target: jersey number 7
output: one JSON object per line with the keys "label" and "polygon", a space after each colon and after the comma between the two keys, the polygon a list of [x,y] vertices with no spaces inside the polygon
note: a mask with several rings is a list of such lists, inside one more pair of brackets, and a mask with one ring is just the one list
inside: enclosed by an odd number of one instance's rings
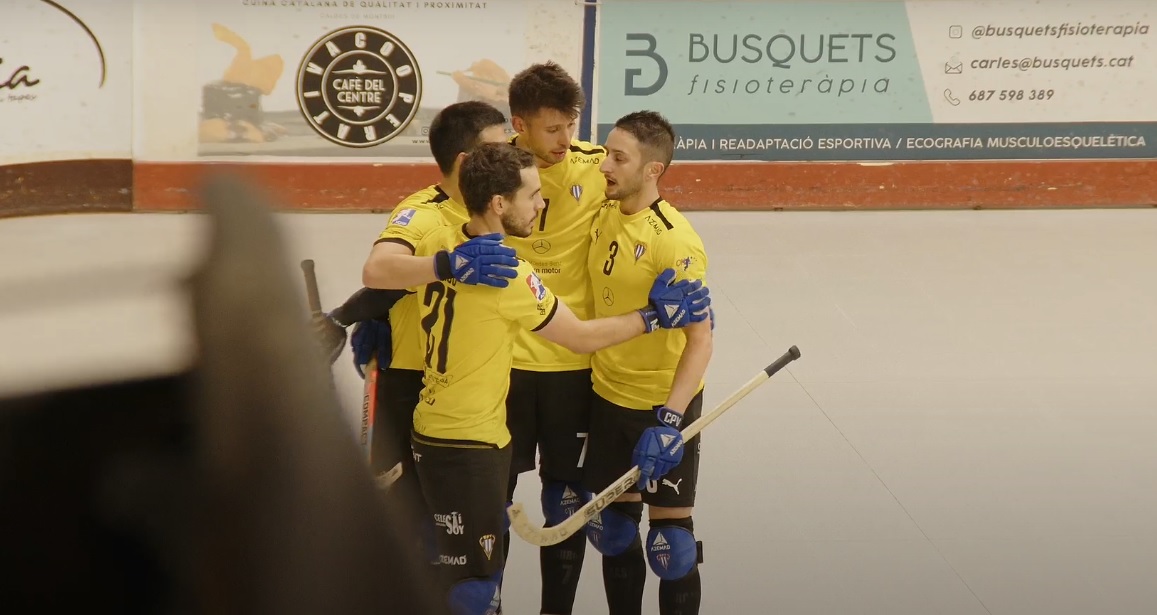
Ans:
{"label": "jersey number 7", "polygon": [[544,199],[545,204],[539,215],[539,225],[538,230],[544,233],[546,224],[549,207],[550,203],[550,199]]}
{"label": "jersey number 7", "polygon": [[[421,320],[422,327],[426,334],[426,342],[425,365],[429,368],[435,369],[438,373],[446,373],[447,367],[449,338],[454,315],[454,302],[456,295],[456,291],[442,283],[427,284],[423,301],[424,305],[432,311]],[[441,322],[441,335],[435,336],[434,329]],[[432,364],[435,347],[437,347],[437,365]]]}

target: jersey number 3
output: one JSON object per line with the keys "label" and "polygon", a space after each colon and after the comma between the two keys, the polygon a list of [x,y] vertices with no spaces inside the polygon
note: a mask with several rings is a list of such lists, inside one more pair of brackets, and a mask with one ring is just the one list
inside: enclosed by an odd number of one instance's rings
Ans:
{"label": "jersey number 3", "polygon": [[[423,303],[431,312],[421,320],[422,327],[426,334],[426,343],[425,364],[427,368],[434,369],[439,373],[445,374],[447,370],[448,350],[448,343],[454,315],[454,300],[456,296],[456,291],[441,283],[427,284]],[[441,332],[436,337],[434,329],[441,322]],[[432,363],[434,356],[435,347],[437,347],[437,365]]]}
{"label": "jersey number 3", "polygon": [[609,246],[609,256],[605,262],[602,270],[605,275],[611,275],[619,249],[619,245],[616,241],[612,241]]}

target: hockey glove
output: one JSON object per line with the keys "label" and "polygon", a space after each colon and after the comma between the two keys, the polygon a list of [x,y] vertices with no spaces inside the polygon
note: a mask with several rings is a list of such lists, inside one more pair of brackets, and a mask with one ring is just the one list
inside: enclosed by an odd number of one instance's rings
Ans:
{"label": "hockey glove", "polygon": [[661,406],[655,409],[661,425],[645,429],[632,454],[632,464],[640,468],[640,475],[637,485],[638,490],[644,490],[648,481],[659,481],[681,462],[683,454],[683,439],[679,429],[682,423],[682,415],[674,410]]}
{"label": "hockey glove", "polygon": [[388,368],[392,354],[392,344],[391,331],[389,322],[377,319],[371,319],[356,324],[350,337],[350,342],[355,368],[361,378],[365,378],[365,368],[376,353],[378,370],[384,370]]}
{"label": "hockey glove", "polygon": [[311,318],[311,327],[322,356],[328,359],[331,366],[341,354],[347,338],[346,328],[330,314],[319,314]]}
{"label": "hockey glove", "polygon": [[644,320],[648,322],[647,332],[654,331],[652,325],[656,320],[659,327],[670,329],[682,327],[706,320],[711,302],[709,291],[700,281],[682,280],[672,283],[676,274],[673,269],[667,269],[658,275],[648,296],[650,305],[642,311]]}
{"label": "hockey glove", "polygon": [[515,250],[501,243],[502,234],[491,234],[472,238],[456,247],[453,251],[440,251],[435,256],[435,268],[437,279],[442,280],[453,278],[465,284],[476,285],[480,284],[503,288],[509,285],[508,279],[516,277],[516,268],[518,263]]}

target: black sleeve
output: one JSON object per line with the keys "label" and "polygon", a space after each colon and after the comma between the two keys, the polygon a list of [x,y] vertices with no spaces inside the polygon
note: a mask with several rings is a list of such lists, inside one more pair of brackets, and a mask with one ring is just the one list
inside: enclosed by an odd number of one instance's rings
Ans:
{"label": "black sleeve", "polygon": [[350,326],[354,323],[377,318],[387,319],[390,308],[401,298],[409,293],[404,290],[389,290],[362,288],[356,292],[342,305],[334,310],[331,314],[337,321],[346,326]]}

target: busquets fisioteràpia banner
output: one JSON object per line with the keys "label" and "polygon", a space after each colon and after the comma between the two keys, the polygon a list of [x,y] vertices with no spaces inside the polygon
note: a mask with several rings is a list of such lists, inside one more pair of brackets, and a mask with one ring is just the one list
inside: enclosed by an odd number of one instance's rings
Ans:
{"label": "busquets fisioter\u00e0pia banner", "polygon": [[975,1],[812,2],[752,1],[735,2],[604,0],[599,7],[596,104],[597,138],[604,138],[618,117],[641,108],[661,111],[675,126],[679,137],[676,159],[798,161],[861,160],[1102,159],[1157,158],[1157,35],[1149,20],[1156,13],[1148,0],[1047,3],[1029,0]]}

